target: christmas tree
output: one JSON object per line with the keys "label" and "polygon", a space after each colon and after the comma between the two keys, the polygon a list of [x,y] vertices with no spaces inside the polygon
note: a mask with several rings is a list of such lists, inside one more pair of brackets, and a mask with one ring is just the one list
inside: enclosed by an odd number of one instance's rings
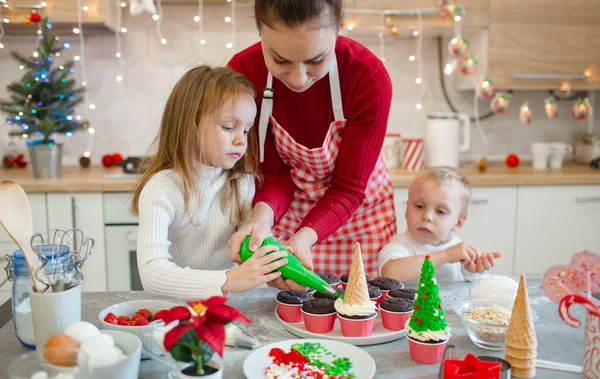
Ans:
{"label": "christmas tree", "polygon": [[419,286],[417,290],[417,297],[414,303],[414,312],[409,322],[409,327],[413,330],[418,333],[429,331],[437,331],[449,333],[450,329],[448,325],[446,317],[439,294],[439,286],[435,278],[435,269],[429,255],[426,255],[422,268]]}
{"label": "christmas tree", "polygon": [[58,36],[52,32],[52,26],[47,18],[41,21],[40,29],[38,33],[38,44],[36,50],[31,57],[26,57],[16,52],[11,52],[12,56],[26,72],[20,80],[9,84],[7,88],[11,99],[0,100],[0,110],[8,114],[7,123],[20,125],[20,130],[10,132],[9,135],[43,136],[43,143],[51,143],[51,135],[57,133],[70,135],[75,131],[89,127],[88,122],[73,115],[74,107],[83,101],[84,88],[77,88],[74,79],[68,79],[69,75],[74,72],[74,63],[70,61],[62,64],[55,62],[64,48],[70,47],[68,43],[62,44]]}

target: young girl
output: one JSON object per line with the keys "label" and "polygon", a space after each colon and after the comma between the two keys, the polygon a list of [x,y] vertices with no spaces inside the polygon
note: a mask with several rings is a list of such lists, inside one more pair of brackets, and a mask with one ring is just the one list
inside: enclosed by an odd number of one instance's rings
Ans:
{"label": "young girl", "polygon": [[137,249],[138,268],[144,291],[157,296],[186,299],[204,298],[229,292],[243,292],[279,277],[281,272],[272,272],[287,263],[285,259],[275,261],[285,256],[285,252],[266,253],[277,251],[273,246],[262,248],[249,260],[237,267],[230,259],[228,241],[249,212],[254,194],[254,157],[255,139],[249,131],[255,121],[256,111],[253,86],[246,78],[230,69],[201,66],[188,71],[175,86],[166,104],[159,133],[155,141],[155,154],[147,161],[144,175],[135,186],[132,204],[134,213],[139,215],[139,235]]}

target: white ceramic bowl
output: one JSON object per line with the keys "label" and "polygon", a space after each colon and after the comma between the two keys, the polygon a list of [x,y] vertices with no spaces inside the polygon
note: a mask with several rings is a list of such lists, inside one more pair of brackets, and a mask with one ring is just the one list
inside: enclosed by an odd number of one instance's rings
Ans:
{"label": "white ceramic bowl", "polygon": [[123,331],[105,330],[101,333],[109,335],[113,338],[115,346],[121,349],[127,358],[111,365],[101,367],[93,368],[91,376],[91,379],[104,379],[109,378],[130,379],[134,379],[138,378],[142,347],[141,339],[134,335]]}
{"label": "white ceramic bowl", "polygon": [[[145,308],[151,311],[153,315],[160,310],[165,309],[170,309],[179,304],[161,300],[135,300],[121,303],[110,306],[101,311],[99,315],[99,321],[100,329],[105,330],[111,330],[127,332],[135,335],[143,341],[144,348],[151,350],[160,355],[162,352],[156,350],[154,343],[147,343],[147,338],[144,337],[144,334],[149,335],[154,328],[152,323],[147,326],[126,326],[111,324],[103,321],[107,314],[111,312],[118,317],[123,315],[130,318],[138,311],[143,308]],[[146,354],[142,357],[146,358]]]}

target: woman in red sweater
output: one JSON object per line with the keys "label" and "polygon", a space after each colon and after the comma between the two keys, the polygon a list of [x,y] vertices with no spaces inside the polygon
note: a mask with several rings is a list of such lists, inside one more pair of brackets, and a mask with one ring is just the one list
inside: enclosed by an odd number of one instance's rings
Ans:
{"label": "woman in red sweater", "polygon": [[[261,41],[235,55],[228,65],[250,79],[259,95],[257,101],[259,111],[255,124],[260,143],[260,168],[264,181],[255,196],[252,217],[230,240],[233,260],[239,260],[239,251],[242,241],[251,234],[250,250],[256,251],[263,239],[272,234],[292,249],[293,253],[308,267],[318,272],[328,272],[339,276],[349,272],[355,243],[360,241],[366,273],[377,276],[377,254],[382,246],[396,231],[392,188],[388,172],[380,155],[388,121],[392,92],[391,80],[381,60],[359,43],[338,35],[342,12],[342,0],[255,0],[255,14]],[[281,288],[294,288],[294,283],[280,281],[274,284]]]}

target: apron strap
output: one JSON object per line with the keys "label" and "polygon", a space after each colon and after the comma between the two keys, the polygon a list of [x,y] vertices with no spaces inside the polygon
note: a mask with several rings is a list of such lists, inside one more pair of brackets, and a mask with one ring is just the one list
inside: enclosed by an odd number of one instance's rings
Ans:
{"label": "apron strap", "polygon": [[[264,160],[264,147],[269,119],[272,114],[274,94],[273,85],[273,78],[270,72],[268,72],[267,84],[262,93],[262,101],[259,122],[259,136],[260,158],[261,164]],[[334,53],[329,73],[329,80],[332,104],[335,120],[344,120],[341,91],[336,55]]]}

